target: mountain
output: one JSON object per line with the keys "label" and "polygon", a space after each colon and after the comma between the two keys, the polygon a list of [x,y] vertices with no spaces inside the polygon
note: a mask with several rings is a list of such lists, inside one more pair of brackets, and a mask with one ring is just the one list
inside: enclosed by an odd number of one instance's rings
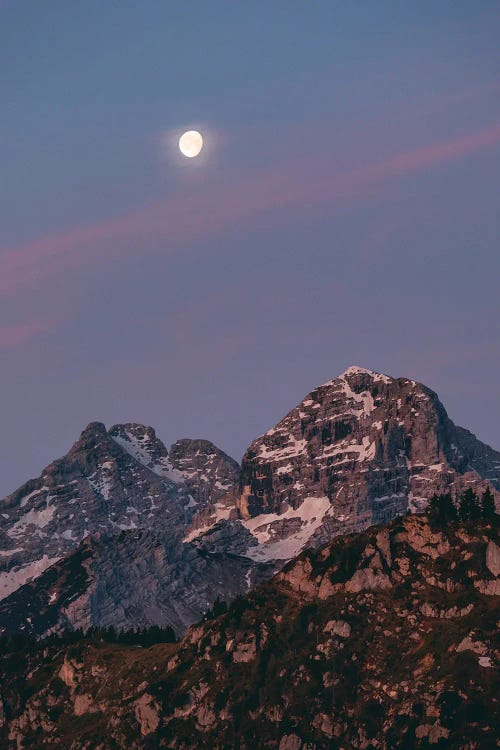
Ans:
{"label": "mountain", "polygon": [[338,535],[358,531],[407,512],[423,510],[432,494],[447,491],[457,494],[469,486],[480,494],[488,484],[500,488],[500,454],[451,422],[436,394],[417,382],[353,367],[338,377],[315,389],[279,423],[249,445],[241,466],[206,440],[178,440],[168,451],[151,427],[134,424],[117,425],[108,431],[101,423],[90,424],[66,456],[47,467],[38,480],[32,480],[0,503],[0,595],[0,633],[20,631],[40,636],[70,628],[111,625],[123,629],[153,625],[171,625],[179,636],[219,598],[228,601],[272,573],[307,547],[318,547]]}
{"label": "mountain", "polygon": [[[362,530],[372,524],[381,523],[409,510],[413,512],[424,509],[433,494],[444,492],[458,494],[469,486],[481,494],[488,484],[500,490],[500,453],[481,442],[470,432],[453,424],[435,393],[420,383],[404,378],[394,378],[358,367],[351,367],[340,376],[316,388],[278,423],[250,445],[242,460],[239,497],[235,500],[240,521],[259,543],[247,551],[256,560],[291,559],[306,545],[318,546],[339,534]],[[207,519],[212,511],[212,524],[220,521],[222,504],[219,500],[214,509],[206,508],[202,516],[195,515],[189,539],[210,529]]]}
{"label": "mountain", "polygon": [[192,627],[179,644],[160,644],[147,648],[107,643],[93,637],[35,643],[3,642],[1,652],[0,745],[8,750],[23,747],[84,750],[168,748],[222,750],[226,748],[291,750],[451,748],[455,750],[485,750],[496,747],[498,720],[496,650],[500,564],[497,521],[442,525],[423,514],[416,514],[349,536],[340,536],[319,549],[305,551],[268,582],[234,601],[225,614]]}
{"label": "mountain", "polygon": [[134,424],[115,425],[108,432],[104,425],[96,422],[87,427],[67,455],[46,467],[38,479],[31,480],[0,503],[0,598],[4,598],[32,577],[38,576],[52,564],[72,553],[85,538],[92,534],[118,535],[124,530],[143,529],[175,539],[181,539],[194,511],[238,483],[239,469],[237,463],[209,442],[202,440],[180,440],[173,445],[169,453],[152,428]]}

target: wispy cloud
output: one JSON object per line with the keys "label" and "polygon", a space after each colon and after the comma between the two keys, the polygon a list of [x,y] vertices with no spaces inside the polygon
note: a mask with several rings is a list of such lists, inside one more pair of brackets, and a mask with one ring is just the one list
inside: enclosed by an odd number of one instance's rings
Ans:
{"label": "wispy cloud", "polygon": [[172,251],[197,239],[216,235],[239,222],[268,211],[300,207],[304,213],[325,204],[334,206],[337,201],[364,196],[379,184],[442,164],[455,161],[475,152],[493,147],[500,143],[500,123],[490,127],[448,140],[399,153],[378,163],[336,173],[324,160],[287,164],[285,168],[274,167],[237,182],[191,194],[180,194],[96,224],[76,227],[66,232],[0,251],[0,293],[11,294],[24,287],[44,284],[59,273],[134,252],[140,243],[141,251]]}
{"label": "wispy cloud", "polygon": [[52,321],[44,320],[29,320],[27,321],[7,326],[0,327],[0,348],[12,348],[21,344],[37,335],[50,329],[52,325]]}

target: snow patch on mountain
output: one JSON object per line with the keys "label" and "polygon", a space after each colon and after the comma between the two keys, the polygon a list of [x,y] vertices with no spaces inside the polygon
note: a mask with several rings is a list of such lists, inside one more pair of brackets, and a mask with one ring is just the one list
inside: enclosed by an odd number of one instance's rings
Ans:
{"label": "snow patch on mountain", "polygon": [[41,508],[32,509],[23,514],[19,520],[15,522],[13,526],[6,532],[9,536],[14,537],[22,536],[31,525],[41,529],[48,525],[53,518],[56,510],[55,506],[49,504],[50,498],[47,498],[45,507]]}
{"label": "snow patch on mountain", "polygon": [[110,462],[105,462],[102,466],[100,472],[96,472],[87,479],[89,483],[94,490],[102,495],[105,500],[109,500],[112,487],[112,483],[109,469],[113,464]]}
{"label": "snow patch on mountain", "polygon": [[[257,540],[258,546],[248,548],[246,555],[255,561],[286,560],[298,555],[321,524],[324,518],[331,510],[331,503],[325,495],[321,497],[307,497],[297,509],[289,508],[284,512],[279,514],[275,513],[262,514],[241,522]],[[284,522],[288,522],[285,536],[279,536],[282,532]]]}
{"label": "snow patch on mountain", "polygon": [[121,434],[112,434],[113,440],[138,462],[158,475],[181,483],[184,481],[184,475],[180,472],[174,469],[166,456],[153,457],[151,449],[151,439],[141,425],[142,433],[137,430],[133,433],[125,428],[123,428]]}
{"label": "snow patch on mountain", "polygon": [[304,452],[307,443],[303,440],[296,440],[293,435],[290,435],[287,444],[283,447],[272,449],[264,444],[261,447],[259,457],[264,459],[281,460],[297,456]]}
{"label": "snow patch on mountain", "polygon": [[15,567],[8,571],[0,573],[0,599],[3,599],[16,590],[31,579],[37,577],[60,558],[55,556],[51,558],[44,554],[40,559],[23,566]]}
{"label": "snow patch on mountain", "polygon": [[345,380],[351,377],[351,376],[364,375],[368,376],[372,381],[377,382],[390,383],[392,379],[391,377],[382,373],[379,373],[369,369],[358,366],[350,366],[345,371],[335,378],[328,381],[319,387],[320,388],[328,387],[340,380]]}
{"label": "snow patch on mountain", "polygon": [[207,522],[203,525],[194,527],[184,538],[182,542],[188,543],[201,536],[206,532],[213,528],[216,524],[223,520],[229,520],[230,516],[234,513],[234,505],[226,505],[223,503],[218,502],[212,505],[210,514],[207,518]]}
{"label": "snow patch on mountain", "polygon": [[344,380],[342,387],[344,393],[347,399],[351,399],[360,406],[355,408],[351,408],[351,412],[357,417],[361,410],[366,418],[372,413],[375,407],[374,404],[374,400],[372,395],[369,390],[364,390],[360,393],[357,393],[352,389],[347,380]]}

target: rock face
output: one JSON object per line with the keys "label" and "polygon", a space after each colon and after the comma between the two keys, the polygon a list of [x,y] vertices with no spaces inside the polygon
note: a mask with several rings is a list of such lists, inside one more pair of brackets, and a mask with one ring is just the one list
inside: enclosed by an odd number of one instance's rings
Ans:
{"label": "rock face", "polygon": [[92,423],[84,431],[67,455],[49,465],[38,479],[31,480],[0,503],[0,598],[4,598],[28,580],[39,575],[52,564],[72,553],[83,539],[93,534],[118,535],[122,530],[145,529],[172,539],[181,539],[193,513],[223,490],[227,492],[233,483],[237,486],[239,470],[237,463],[207,441],[183,440],[173,444],[172,458],[151,427],[134,424],[115,425],[108,432],[102,423]]}
{"label": "rock face", "polygon": [[239,483],[240,468],[237,462],[231,458],[207,440],[191,439],[181,439],[171,446],[169,452],[170,461],[174,469],[180,473],[187,487],[197,503],[197,512],[209,503],[216,503],[235,489]]}
{"label": "rock face", "polygon": [[[19,633],[39,637],[80,628],[86,631],[90,626],[107,627],[112,626],[119,630],[140,629],[154,625],[171,626],[177,635],[182,635],[192,623],[200,620],[216,599],[231,600],[248,589],[251,574],[254,580],[259,571],[248,558],[211,552],[202,541],[188,544],[145,530],[127,530],[115,535],[98,534],[86,538],[76,551],[54,564],[33,581],[22,586],[0,603],[0,635]],[[260,575],[266,574],[265,566],[261,566]]]}
{"label": "rock face", "polygon": [[315,389],[278,424],[253,442],[243,457],[239,498],[237,504],[243,522],[261,542],[261,549],[253,551],[256,557],[290,557],[306,543],[317,545],[340,533],[359,531],[372,524],[381,523],[409,510],[421,511],[434,493],[462,491],[467,485],[482,493],[488,481],[498,490],[500,486],[500,454],[475,438],[470,432],[454,425],[434,392],[417,382],[403,378],[397,379],[357,367],[351,367],[342,375]]}
{"label": "rock face", "polygon": [[236,600],[226,613],[192,627],[179,644],[158,644],[147,649],[100,642],[91,638],[58,641],[0,650],[4,718],[0,730],[0,747],[11,750],[24,747],[83,750],[173,748],[326,750],[330,748],[377,749],[446,747],[461,750],[496,748],[498,719],[497,628],[498,608],[495,601],[476,587],[478,581],[494,582],[489,548],[498,534],[497,521],[481,519],[465,528],[455,523],[442,527],[420,514],[402,518],[353,536],[341,536],[318,550],[307,550],[270,581]]}

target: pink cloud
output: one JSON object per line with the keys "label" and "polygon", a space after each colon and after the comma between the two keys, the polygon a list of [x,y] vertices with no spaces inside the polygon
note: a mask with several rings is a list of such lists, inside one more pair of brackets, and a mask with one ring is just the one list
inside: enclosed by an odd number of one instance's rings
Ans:
{"label": "pink cloud", "polygon": [[11,348],[16,346],[37,335],[50,329],[52,321],[30,320],[23,322],[8,326],[0,327],[0,348]]}
{"label": "pink cloud", "polygon": [[225,184],[214,189],[178,195],[126,213],[94,225],[76,227],[64,233],[33,241],[14,248],[4,248],[0,255],[0,292],[8,294],[26,286],[37,286],[67,269],[77,268],[137,252],[172,251],[197,239],[216,235],[250,217],[285,208],[299,208],[306,212],[316,207],[355,197],[363,197],[379,184],[458,159],[500,143],[500,123],[492,127],[442,142],[399,153],[378,163],[336,173],[322,160],[294,163],[257,172],[253,177],[234,184]]}

